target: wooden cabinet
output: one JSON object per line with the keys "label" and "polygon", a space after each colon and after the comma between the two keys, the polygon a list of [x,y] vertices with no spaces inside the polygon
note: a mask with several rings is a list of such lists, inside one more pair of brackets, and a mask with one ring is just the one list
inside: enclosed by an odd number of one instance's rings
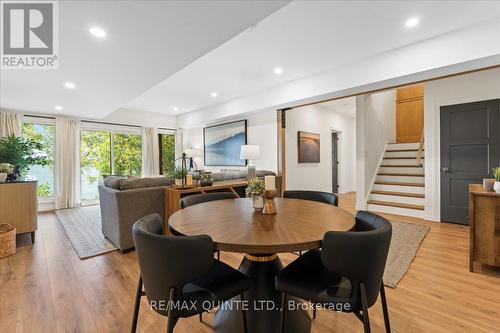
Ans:
{"label": "wooden cabinet", "polygon": [[419,142],[420,140],[423,129],[424,114],[423,109],[423,85],[416,85],[397,89],[396,114],[396,141],[399,143],[410,143]]}
{"label": "wooden cabinet", "polygon": [[37,229],[37,181],[27,181],[24,182],[0,183],[0,223],[7,223],[16,228],[16,234],[31,233],[33,243],[35,237],[34,233]]}
{"label": "wooden cabinet", "polygon": [[470,236],[470,257],[469,266],[471,273],[474,269],[474,263],[483,264],[496,267],[500,267],[500,194],[493,192],[484,191],[482,185],[476,184],[469,185],[469,214]]}

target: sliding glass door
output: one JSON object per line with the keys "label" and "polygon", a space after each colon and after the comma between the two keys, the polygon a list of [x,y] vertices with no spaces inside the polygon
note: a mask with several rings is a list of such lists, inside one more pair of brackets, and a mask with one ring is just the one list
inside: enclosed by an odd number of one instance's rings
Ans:
{"label": "sliding glass door", "polygon": [[81,179],[82,201],[82,205],[96,204],[99,200],[98,189],[98,185],[107,175],[132,176],[141,176],[142,162],[142,136],[138,134],[138,130],[134,132],[126,132],[126,129],[122,131],[119,129],[106,130],[98,128],[96,129],[82,129],[81,134]]}
{"label": "sliding glass door", "polygon": [[81,130],[81,155],[80,160],[81,178],[82,204],[90,204],[99,201],[98,188],[97,188],[99,180],[106,176],[111,174],[111,132],[88,130]]}
{"label": "sliding glass door", "polygon": [[51,120],[40,119],[23,123],[23,137],[30,139],[42,144],[42,151],[35,152],[36,155],[45,156],[48,158],[48,164],[43,166],[35,165],[30,166],[30,169],[23,175],[26,179],[38,181],[37,193],[42,203],[49,202],[54,200],[54,125]]}
{"label": "sliding glass door", "polygon": [[142,136],[134,134],[124,134],[114,133],[113,136],[113,168],[113,174],[128,176],[141,176],[142,162]]}
{"label": "sliding glass door", "polygon": [[171,133],[161,133],[159,135],[160,157],[160,174],[165,175],[171,176],[175,168],[175,134]]}

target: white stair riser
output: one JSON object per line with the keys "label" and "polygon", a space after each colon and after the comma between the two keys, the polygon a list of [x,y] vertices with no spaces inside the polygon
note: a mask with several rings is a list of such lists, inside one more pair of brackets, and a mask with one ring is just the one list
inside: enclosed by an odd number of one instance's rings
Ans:
{"label": "white stair riser", "polygon": [[419,143],[391,143],[387,145],[387,150],[406,149],[418,149],[419,147]]}
{"label": "white stair riser", "polygon": [[403,208],[386,206],[371,204],[367,204],[367,208],[369,211],[385,213],[400,215],[406,216],[410,216],[418,218],[423,218],[424,216],[424,211],[420,210],[409,209]]}
{"label": "white stair riser", "polygon": [[425,199],[423,198],[409,197],[393,195],[375,194],[371,193],[373,194],[370,194],[370,200],[382,201],[398,203],[417,205],[421,205],[424,206],[425,204]]}
{"label": "white stair riser", "polygon": [[[382,165],[416,165],[416,159],[385,159],[382,161]],[[424,160],[421,160],[422,165],[424,165]]]}
{"label": "white stair riser", "polygon": [[[416,159],[417,155],[417,152],[415,151],[408,151],[394,152],[386,151],[384,155],[384,157],[411,157]],[[421,155],[424,156],[426,155]]]}
{"label": "white stair riser", "polygon": [[378,175],[376,178],[377,181],[395,182],[414,183],[424,184],[426,182],[425,181],[424,177],[420,177],[402,176],[384,176]]}
{"label": "white stair riser", "polygon": [[424,170],[425,171],[423,167],[380,167],[379,169],[379,173],[394,173],[403,174],[407,173],[414,174],[424,174]]}
{"label": "white stair riser", "polygon": [[374,184],[372,189],[375,190],[386,191],[399,192],[412,193],[425,194],[425,188],[423,187],[404,186],[392,185],[388,185]]}

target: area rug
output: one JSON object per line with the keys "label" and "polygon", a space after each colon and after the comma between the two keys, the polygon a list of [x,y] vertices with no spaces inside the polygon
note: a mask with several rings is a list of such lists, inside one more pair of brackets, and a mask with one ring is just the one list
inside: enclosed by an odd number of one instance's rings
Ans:
{"label": "area rug", "polygon": [[391,222],[393,229],[392,238],[387,261],[383,279],[384,281],[384,285],[391,288],[395,288],[404,275],[405,275],[419,248],[421,243],[430,229],[430,227],[421,225],[399,222]]}
{"label": "area rug", "polygon": [[100,207],[98,205],[83,207],[57,210],[56,214],[59,219],[80,259],[85,259],[113,251],[117,249],[110,241],[106,239],[102,233]]}

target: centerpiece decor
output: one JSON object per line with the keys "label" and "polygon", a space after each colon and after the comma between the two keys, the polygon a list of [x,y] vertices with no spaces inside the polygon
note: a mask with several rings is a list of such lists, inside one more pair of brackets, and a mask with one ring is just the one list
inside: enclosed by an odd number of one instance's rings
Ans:
{"label": "centerpiece decor", "polygon": [[265,200],[264,204],[263,213],[266,214],[272,215],[277,214],[276,207],[274,200],[277,194],[275,179],[275,176],[265,176],[265,189],[263,193]]}
{"label": "centerpiece decor", "polygon": [[247,187],[245,191],[247,197],[252,199],[253,205],[254,210],[258,212],[262,212],[264,207],[263,195],[265,188],[265,184],[263,180],[258,177],[254,177],[248,181]]}
{"label": "centerpiece decor", "polygon": [[[175,187],[188,188],[194,187],[193,180],[193,175],[188,173],[190,169],[191,171],[195,165],[197,167],[195,162],[194,162],[192,157],[188,156],[184,151],[181,156],[175,160],[176,164],[180,160],[180,166],[175,168],[173,173],[173,177],[175,181]],[[188,167],[189,164],[189,169]]]}
{"label": "centerpiece decor", "polygon": [[493,188],[496,193],[500,193],[500,167],[495,167],[497,168],[493,168],[493,177],[495,178],[495,182]]}

